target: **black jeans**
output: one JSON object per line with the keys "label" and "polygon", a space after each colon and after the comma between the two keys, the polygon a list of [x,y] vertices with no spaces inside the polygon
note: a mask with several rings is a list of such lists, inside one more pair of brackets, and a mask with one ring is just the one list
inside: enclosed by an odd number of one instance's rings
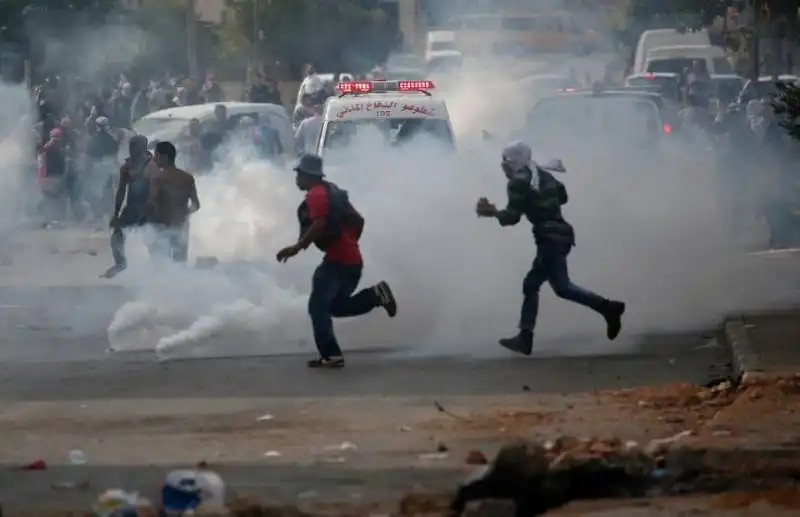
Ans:
{"label": "black jeans", "polygon": [[326,358],[342,356],[342,352],[335,336],[332,317],[340,318],[358,316],[369,312],[380,304],[379,299],[373,288],[366,288],[353,295],[361,278],[363,265],[348,265],[325,260],[315,270],[312,281],[312,288],[308,304],[308,310],[311,318],[315,342],[321,357]]}
{"label": "black jeans", "polygon": [[549,282],[555,294],[561,298],[572,301],[601,313],[605,301],[603,297],[573,284],[568,276],[567,257],[572,247],[568,244],[546,242],[537,244],[537,254],[530,270],[523,281],[523,288],[524,300],[522,306],[519,325],[519,329],[534,331],[537,322],[540,288],[545,282]]}

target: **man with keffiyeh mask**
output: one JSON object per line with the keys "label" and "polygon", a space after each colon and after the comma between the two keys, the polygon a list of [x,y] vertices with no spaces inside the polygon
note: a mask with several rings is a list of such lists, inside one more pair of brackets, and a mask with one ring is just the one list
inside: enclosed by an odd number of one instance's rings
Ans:
{"label": "man with keffiyeh mask", "polygon": [[555,161],[541,166],[532,160],[532,149],[525,143],[517,141],[509,144],[503,150],[501,167],[507,179],[508,206],[501,211],[485,198],[479,199],[476,210],[479,217],[492,217],[497,219],[501,226],[516,225],[524,215],[531,222],[537,250],[531,269],[523,281],[523,291],[524,297],[519,324],[519,333],[511,338],[500,339],[499,344],[509,350],[527,355],[532,353],[534,332],[538,313],[539,291],[544,282],[549,282],[557,296],[590,308],[602,315],[606,321],[608,339],[615,339],[621,330],[621,318],[625,310],[625,303],[607,299],[573,284],[568,275],[567,257],[575,243],[574,228],[562,217],[561,208],[568,200],[566,187],[552,175],[556,172],[566,172],[561,161]]}

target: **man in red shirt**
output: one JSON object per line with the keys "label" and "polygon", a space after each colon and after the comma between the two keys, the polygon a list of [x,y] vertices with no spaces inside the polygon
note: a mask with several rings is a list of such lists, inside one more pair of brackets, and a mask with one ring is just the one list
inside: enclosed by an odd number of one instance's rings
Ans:
{"label": "man in red shirt", "polygon": [[397,310],[396,300],[388,284],[382,281],[353,295],[362,276],[363,262],[358,242],[363,231],[364,219],[351,204],[345,191],[324,179],[321,156],[306,153],[295,168],[297,187],[306,192],[305,200],[298,209],[298,218],[300,225],[300,237],[297,243],[279,251],[276,259],[283,263],[314,243],[325,254],[322,264],[317,267],[313,276],[308,308],[312,323],[315,342],[320,354],[319,358],[308,362],[309,367],[340,368],[344,366],[344,359],[333,330],[332,317],[350,317],[365,314],[377,307],[383,307],[390,317],[395,317]]}

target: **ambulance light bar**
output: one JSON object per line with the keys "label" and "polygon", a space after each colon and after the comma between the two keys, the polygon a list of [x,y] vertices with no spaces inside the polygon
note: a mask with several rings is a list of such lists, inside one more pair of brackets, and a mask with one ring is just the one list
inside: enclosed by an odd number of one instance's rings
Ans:
{"label": "ambulance light bar", "polygon": [[361,81],[339,82],[336,86],[336,90],[341,94],[350,94],[380,92],[413,92],[411,91],[425,92],[428,90],[435,89],[434,83],[429,80],[419,80],[407,81],[401,80],[399,81]]}

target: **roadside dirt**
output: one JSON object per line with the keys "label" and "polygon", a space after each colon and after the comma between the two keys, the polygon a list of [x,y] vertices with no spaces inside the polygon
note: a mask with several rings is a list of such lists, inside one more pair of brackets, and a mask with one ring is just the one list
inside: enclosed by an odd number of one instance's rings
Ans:
{"label": "roadside dirt", "polygon": [[[633,442],[655,452],[652,440],[665,442],[664,453],[677,450],[699,472],[675,494],[633,499],[576,502],[547,514],[597,516],[719,515],[723,516],[800,515],[800,383],[800,376],[767,378],[739,388],[726,383],[707,389],[682,384],[575,395],[527,395],[457,398],[438,401],[382,398],[337,401],[335,407],[324,401],[305,400],[283,405],[277,401],[181,401],[181,411],[169,402],[116,401],[105,407],[41,403],[7,405],[0,414],[0,430],[7,445],[0,455],[5,463],[42,458],[51,462],[63,461],[66,451],[80,446],[95,464],[155,461],[169,453],[174,465],[176,452],[187,451],[181,461],[191,464],[200,459],[221,463],[243,458],[293,464],[334,455],[353,468],[461,466],[465,474],[494,457],[501,444],[515,438],[541,443],[556,438],[594,443],[585,450],[600,455]],[[301,506],[312,515],[376,516],[381,515],[446,516],[454,493],[425,493],[423,487],[397,502],[387,500],[367,502],[304,502]],[[252,501],[249,512],[237,515],[301,515],[294,513],[254,513]],[[279,457],[265,458],[267,446],[279,451]],[[89,428],[103,439],[86,439]]]}

